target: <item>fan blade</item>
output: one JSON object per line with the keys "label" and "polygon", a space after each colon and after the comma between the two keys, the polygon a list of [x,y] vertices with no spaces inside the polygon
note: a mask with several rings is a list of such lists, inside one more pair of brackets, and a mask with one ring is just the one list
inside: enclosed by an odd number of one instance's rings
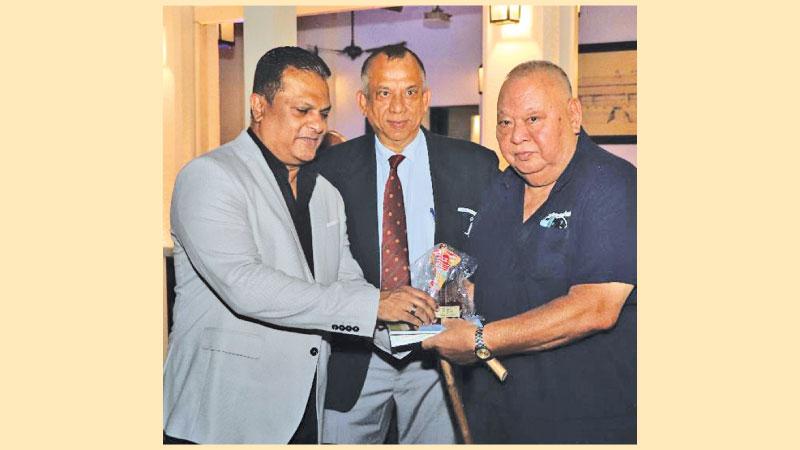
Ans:
{"label": "fan blade", "polygon": [[307,50],[317,55],[319,54],[319,51],[340,52],[342,51],[340,50],[320,47],[315,45],[316,46],[312,46],[306,47],[306,51]]}
{"label": "fan blade", "polygon": [[396,43],[392,44],[386,44],[388,45],[372,48],[366,49],[363,51],[367,52],[371,53],[381,49],[382,48],[389,45],[396,46],[401,46],[405,47],[407,43],[406,41]]}
{"label": "fan blade", "polygon": [[351,40],[350,47],[355,46],[354,39],[354,11],[351,11]]}

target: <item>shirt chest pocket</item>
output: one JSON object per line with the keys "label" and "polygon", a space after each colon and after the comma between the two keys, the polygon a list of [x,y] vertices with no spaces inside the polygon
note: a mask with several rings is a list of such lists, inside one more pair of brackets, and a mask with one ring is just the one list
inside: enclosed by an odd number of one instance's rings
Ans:
{"label": "shirt chest pocket", "polygon": [[565,279],[568,275],[567,256],[570,240],[570,229],[543,228],[538,230],[533,240],[531,256],[529,261],[530,273],[533,278],[541,280],[546,279]]}

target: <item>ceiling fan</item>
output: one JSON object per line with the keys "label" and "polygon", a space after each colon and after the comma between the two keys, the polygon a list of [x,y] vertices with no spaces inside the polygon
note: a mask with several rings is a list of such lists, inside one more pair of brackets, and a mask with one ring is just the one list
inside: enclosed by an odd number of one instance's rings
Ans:
{"label": "ceiling fan", "polygon": [[[355,45],[354,36],[354,11],[350,11],[351,18],[351,40],[350,44],[342,49],[329,49],[316,46],[310,49],[313,53],[318,54],[319,50],[332,51],[337,53],[346,55],[353,60],[358,59],[362,54],[374,52],[383,47],[383,46],[365,49],[359,46]],[[407,41],[402,41],[391,45],[396,45],[405,46]]]}

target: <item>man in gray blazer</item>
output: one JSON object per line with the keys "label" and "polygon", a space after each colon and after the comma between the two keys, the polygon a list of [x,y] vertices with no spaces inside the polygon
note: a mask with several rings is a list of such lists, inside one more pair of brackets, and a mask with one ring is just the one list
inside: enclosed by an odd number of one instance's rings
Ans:
{"label": "man in gray blazer", "polygon": [[377,321],[402,321],[416,325],[432,321],[435,304],[427,295],[407,287],[383,293],[365,281],[361,270],[350,254],[342,197],[330,183],[304,164],[312,160],[325,132],[330,105],[327,81],[331,71],[319,57],[297,47],[282,47],[268,51],[258,62],[251,102],[251,126],[233,141],[188,163],[178,175],[172,200],[171,218],[176,278],[174,321],[164,373],[163,414],[165,442],[218,443],[318,443],[325,392],[330,332],[371,338]]}

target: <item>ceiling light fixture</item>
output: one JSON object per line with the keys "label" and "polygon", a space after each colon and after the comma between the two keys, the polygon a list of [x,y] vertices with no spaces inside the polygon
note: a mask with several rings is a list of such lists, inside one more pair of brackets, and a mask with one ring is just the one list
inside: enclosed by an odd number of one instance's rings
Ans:
{"label": "ceiling light fixture", "polygon": [[506,24],[519,23],[521,15],[521,5],[492,5],[490,8],[490,23],[499,24]]}
{"label": "ceiling light fixture", "polygon": [[219,31],[218,44],[221,45],[232,47],[235,45],[235,37],[234,22],[228,23],[219,23]]}
{"label": "ceiling light fixture", "polygon": [[437,5],[431,11],[424,13],[424,17],[423,26],[430,28],[445,28],[449,27],[450,19],[453,15],[445,12]]}

